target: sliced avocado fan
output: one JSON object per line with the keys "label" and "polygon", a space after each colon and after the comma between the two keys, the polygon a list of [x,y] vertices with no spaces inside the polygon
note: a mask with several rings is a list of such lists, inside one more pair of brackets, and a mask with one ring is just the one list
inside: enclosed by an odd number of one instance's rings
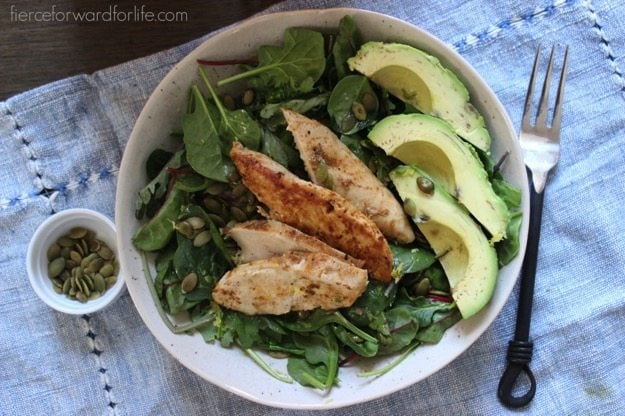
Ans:
{"label": "sliced avocado fan", "polygon": [[450,194],[457,198],[486,229],[491,235],[492,242],[496,242],[505,238],[510,215],[505,203],[494,191],[482,163],[473,148],[458,137],[447,123],[437,118],[422,114],[403,114],[389,116],[380,121],[369,133],[368,137],[375,144],[384,150],[386,154],[396,158],[406,164],[415,164],[430,176]]}
{"label": "sliced avocado fan", "polygon": [[468,318],[476,314],[486,306],[492,297],[496,283],[498,270],[498,261],[495,249],[490,243],[479,226],[464,208],[435,181],[416,166],[401,166],[390,172],[390,177],[404,205],[405,211],[414,221],[429,243],[439,260],[449,281],[452,296],[463,318]]}
{"label": "sliced avocado fan", "polygon": [[349,69],[358,71],[401,100],[412,105],[422,112],[442,119],[448,122],[459,136],[485,152],[490,152],[491,138],[485,126],[484,119],[470,102],[469,93],[464,85],[453,72],[442,66],[438,59],[416,48],[406,45],[394,43],[368,42],[361,47],[355,56],[348,60]]}

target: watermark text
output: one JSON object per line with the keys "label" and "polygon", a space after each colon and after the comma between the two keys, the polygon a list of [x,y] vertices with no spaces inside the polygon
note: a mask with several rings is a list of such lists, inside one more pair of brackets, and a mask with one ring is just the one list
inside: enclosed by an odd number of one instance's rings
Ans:
{"label": "watermark text", "polygon": [[189,17],[187,11],[158,11],[149,9],[146,5],[134,5],[132,9],[122,9],[117,5],[109,5],[105,10],[91,10],[71,11],[59,9],[55,4],[46,9],[34,10],[21,10],[15,5],[10,5],[10,22],[50,22],[83,23],[110,22],[133,23],[145,22],[166,23],[187,22]]}

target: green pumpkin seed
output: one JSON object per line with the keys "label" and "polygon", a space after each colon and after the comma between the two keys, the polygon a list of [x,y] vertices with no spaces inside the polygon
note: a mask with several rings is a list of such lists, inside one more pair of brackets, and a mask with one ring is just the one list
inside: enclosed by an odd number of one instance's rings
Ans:
{"label": "green pumpkin seed", "polygon": [[223,105],[229,110],[231,110],[231,111],[236,109],[236,102],[233,96],[229,95],[230,94],[225,94],[222,98]]}
{"label": "green pumpkin seed", "polygon": [[205,224],[206,224],[204,219],[200,217],[195,216],[186,219],[186,222],[189,223],[194,230],[198,230],[204,228]]}
{"label": "green pumpkin seed", "polygon": [[415,294],[419,296],[423,296],[427,295],[431,287],[431,284],[428,278],[424,278],[418,282],[415,287]]}
{"label": "green pumpkin seed", "polygon": [[363,121],[366,120],[367,116],[367,111],[362,103],[358,102],[359,101],[355,101],[352,103],[351,110],[355,119],[359,121]]}
{"label": "green pumpkin seed", "polygon": [[80,264],[80,268],[81,267],[84,269],[94,260],[100,256],[96,253],[92,253],[87,256],[88,257],[83,258]]}
{"label": "green pumpkin seed", "polygon": [[364,107],[367,112],[372,112],[376,110],[378,102],[376,96],[368,92],[367,92],[362,95],[361,100]]}
{"label": "green pumpkin seed", "polygon": [[101,247],[101,243],[100,240],[98,240],[94,238],[94,239],[88,241],[88,247],[90,252],[94,253],[99,251]]}
{"label": "green pumpkin seed", "polygon": [[101,292],[97,291],[92,291],[89,297],[89,300],[93,300],[99,298],[101,296]]}
{"label": "green pumpkin seed", "polygon": [[93,276],[94,288],[94,290],[98,292],[104,292],[106,288],[106,282],[104,278],[101,274],[97,273]]}
{"label": "green pumpkin seed", "polygon": [[55,293],[59,294],[63,294],[63,292],[62,287],[59,287],[55,285],[53,285],[53,289],[55,292]]}
{"label": "green pumpkin seed", "polygon": [[61,248],[59,244],[55,243],[54,243],[48,248],[47,253],[47,257],[48,261],[52,261],[53,260],[61,255]]}
{"label": "green pumpkin seed", "polygon": [[428,178],[423,176],[419,176],[417,179],[417,186],[420,191],[427,194],[432,194],[434,191],[434,184],[432,180]]}
{"label": "green pumpkin seed", "polygon": [[74,250],[73,249],[70,253],[70,257],[73,262],[79,265],[82,259],[82,255],[78,252]]}
{"label": "green pumpkin seed", "polygon": [[114,267],[110,262],[106,262],[99,270],[99,274],[100,274],[104,277],[106,277],[111,276],[114,272]]}
{"label": "green pumpkin seed", "polygon": [[100,268],[104,265],[104,261],[101,257],[97,257],[92,261],[91,261],[87,267],[85,269],[86,272],[90,273],[94,273],[100,270]]}
{"label": "green pumpkin seed", "polygon": [[83,227],[75,227],[70,230],[70,231],[68,235],[70,238],[75,239],[80,239],[84,237],[87,233],[87,229]]}
{"label": "green pumpkin seed", "polygon": [[203,199],[203,203],[206,209],[211,213],[217,214],[221,214],[223,211],[223,207],[221,203],[216,200],[212,198],[207,197]]}
{"label": "green pumpkin seed", "polygon": [[245,212],[241,209],[237,207],[234,206],[230,208],[230,213],[233,219],[237,222],[243,222],[247,220],[247,216]]}
{"label": "green pumpkin seed", "polygon": [[64,257],[58,257],[52,261],[48,264],[48,275],[51,279],[54,278],[58,276],[62,273],[65,268],[65,263],[66,261]]}
{"label": "green pumpkin seed", "polygon": [[248,106],[252,104],[255,98],[255,93],[253,89],[248,89],[244,91],[242,98],[242,103],[246,106]]}
{"label": "green pumpkin seed", "polygon": [[53,286],[57,287],[62,288],[63,284],[64,284],[62,280],[61,279],[57,277],[52,279]]}
{"label": "green pumpkin seed", "polygon": [[237,183],[232,190],[232,197],[236,199],[242,196],[247,193],[248,190],[246,186],[241,183]]}
{"label": "green pumpkin seed", "polygon": [[88,296],[81,292],[77,292],[79,293],[76,293],[76,300],[81,301],[79,302],[83,303],[87,302],[88,298]]}
{"label": "green pumpkin seed", "polygon": [[220,195],[226,188],[226,186],[224,183],[216,182],[207,187],[205,191],[207,193],[211,195],[216,196]]}
{"label": "green pumpkin seed", "polygon": [[113,252],[109,247],[105,245],[101,245],[100,249],[97,252],[100,257],[105,260],[110,260],[114,257],[114,253]]}
{"label": "green pumpkin seed", "polygon": [[352,112],[346,114],[341,122],[340,129],[341,127],[341,131],[346,132],[352,129],[356,124],[356,119]]}
{"label": "green pumpkin seed", "polygon": [[93,291],[95,286],[94,284],[93,275],[84,275],[83,277],[83,281],[85,282],[91,291]]}
{"label": "green pumpkin seed", "polygon": [[62,288],[62,292],[67,295],[69,292],[71,288],[71,279],[66,279],[68,280],[65,280]]}
{"label": "green pumpkin seed", "polygon": [[69,247],[62,247],[61,252],[61,256],[66,259],[69,259],[70,257],[71,248]]}
{"label": "green pumpkin seed", "polygon": [[196,273],[192,272],[193,273],[190,273],[182,280],[181,285],[181,290],[183,294],[185,294],[191,292],[197,285],[198,281],[198,277]]}
{"label": "green pumpkin seed", "polygon": [[110,276],[106,278],[105,279],[105,286],[107,290],[114,286],[117,281],[117,277],[115,276]]}
{"label": "green pumpkin seed", "polygon": [[188,238],[192,238],[194,233],[194,230],[192,226],[189,222],[185,221],[180,221],[182,222],[179,222],[175,225],[175,229],[181,234]]}
{"label": "green pumpkin seed", "polygon": [[58,244],[62,247],[72,247],[75,243],[75,241],[71,238],[67,236],[61,236],[57,241]]}
{"label": "green pumpkin seed", "polygon": [[[207,230],[201,232],[194,238],[193,243],[194,247],[201,247],[208,243],[211,239],[211,233]],[[112,267],[111,269],[111,274],[112,272]]]}

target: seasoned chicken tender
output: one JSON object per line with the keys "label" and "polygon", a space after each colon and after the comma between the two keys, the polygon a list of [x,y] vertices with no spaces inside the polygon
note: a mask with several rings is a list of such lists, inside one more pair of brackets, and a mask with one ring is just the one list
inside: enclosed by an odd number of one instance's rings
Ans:
{"label": "seasoned chicken tender", "polygon": [[331,310],[351,306],[365,290],[368,282],[367,271],[354,266],[324,253],[290,252],[277,257],[245,263],[236,267],[227,273],[219,280],[212,293],[213,300],[223,306],[250,315],[264,314],[279,315],[294,311],[303,311],[317,309]]}
{"label": "seasoned chicken tender", "polygon": [[245,262],[269,258],[289,252],[297,251],[304,252],[321,252],[350,263],[361,268],[365,262],[354,258],[330,246],[317,238],[304,233],[297,229],[281,222],[272,220],[252,220],[241,223],[237,223],[225,230],[225,234],[235,240],[241,250],[238,260]]}
{"label": "seasoned chicken tender", "polygon": [[333,247],[356,258],[364,261],[364,266],[371,274],[372,278],[385,282],[390,281],[392,269],[392,256],[388,243],[375,223],[343,197],[335,192],[301,179],[267,156],[243,147],[239,142],[234,142],[230,155],[248,189],[263,203],[269,208],[271,217],[294,227],[305,233],[316,237]]}
{"label": "seasoned chicken tender", "polygon": [[394,196],[360,159],[344,145],[330,129],[317,121],[306,117],[289,109],[282,109],[284,116],[288,124],[287,128],[293,135],[296,146],[304,163],[307,173],[316,184],[328,187],[343,196],[359,209],[372,219],[386,237],[403,244],[413,242],[415,235],[408,219],[400,203]]}

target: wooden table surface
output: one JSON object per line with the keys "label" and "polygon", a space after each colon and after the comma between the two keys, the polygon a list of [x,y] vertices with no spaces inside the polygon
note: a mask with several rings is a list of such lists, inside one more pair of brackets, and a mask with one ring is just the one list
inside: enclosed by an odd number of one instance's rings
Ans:
{"label": "wooden table surface", "polygon": [[37,0],[31,1],[0,0],[0,101],[28,89],[56,80],[82,73],[88,73],[181,44],[199,37],[214,30],[250,16],[265,9],[280,0],[232,0],[172,1],[156,0],[142,3],[129,1],[104,2],[95,0],[57,0],[53,2]]}

